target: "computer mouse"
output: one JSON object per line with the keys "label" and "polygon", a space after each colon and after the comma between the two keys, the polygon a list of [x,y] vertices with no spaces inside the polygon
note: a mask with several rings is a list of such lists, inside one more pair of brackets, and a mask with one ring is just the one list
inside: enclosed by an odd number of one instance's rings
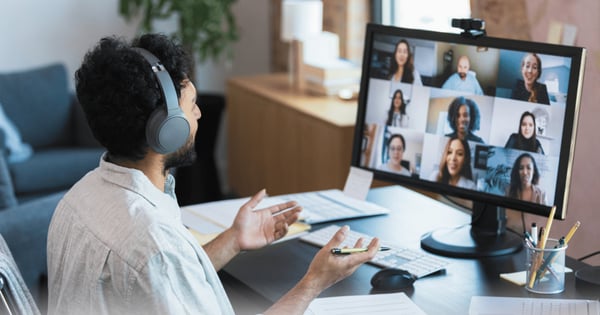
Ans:
{"label": "computer mouse", "polygon": [[393,268],[385,268],[375,273],[371,279],[371,283],[372,287],[376,290],[386,291],[391,290],[396,290],[412,286],[416,278],[416,277],[405,270]]}

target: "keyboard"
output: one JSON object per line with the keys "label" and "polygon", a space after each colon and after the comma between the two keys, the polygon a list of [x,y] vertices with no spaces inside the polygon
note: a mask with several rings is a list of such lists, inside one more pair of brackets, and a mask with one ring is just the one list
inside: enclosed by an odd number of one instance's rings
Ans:
{"label": "keyboard", "polygon": [[292,200],[297,201],[303,208],[300,216],[300,220],[310,224],[320,223],[338,220],[355,218],[385,214],[389,213],[388,209],[368,201],[360,200],[347,196],[340,190],[335,189],[326,190],[280,195],[273,197],[283,201]]}
{"label": "keyboard", "polygon": [[[406,270],[417,278],[420,278],[445,269],[448,262],[435,256],[419,250],[406,248],[388,244],[380,239],[381,246],[386,246],[391,248],[387,251],[381,251],[368,263],[385,268],[396,268]],[[340,226],[334,225],[330,225],[321,229],[311,232],[300,237],[302,241],[321,247],[328,243],[335,233],[339,230]],[[352,248],[360,236],[363,238],[363,244],[368,244],[372,238],[371,236],[355,231],[350,230],[345,240],[339,247],[347,246]]]}

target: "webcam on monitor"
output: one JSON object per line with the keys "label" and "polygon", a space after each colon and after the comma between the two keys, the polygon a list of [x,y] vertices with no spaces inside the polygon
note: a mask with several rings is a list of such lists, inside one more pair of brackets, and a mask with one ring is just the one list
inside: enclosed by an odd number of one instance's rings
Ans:
{"label": "webcam on monitor", "polygon": [[480,19],[466,18],[468,19],[452,19],[451,22],[452,27],[464,29],[462,35],[468,37],[473,38],[482,36],[486,35],[485,26],[485,22]]}

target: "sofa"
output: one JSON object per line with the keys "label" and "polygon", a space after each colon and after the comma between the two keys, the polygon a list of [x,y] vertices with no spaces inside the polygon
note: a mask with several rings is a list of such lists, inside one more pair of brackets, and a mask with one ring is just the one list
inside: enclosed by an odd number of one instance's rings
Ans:
{"label": "sofa", "polygon": [[61,64],[51,64],[33,69],[4,73],[0,73],[0,232],[4,237],[27,284],[35,298],[45,289],[46,263],[46,243],[48,226],[56,205],[66,190],[88,172],[97,166],[104,150],[95,140],[88,126],[83,113],[68,85],[67,69]]}
{"label": "sofa", "polygon": [[0,74],[0,149],[4,152],[7,168],[0,171],[10,173],[15,197],[18,201],[32,199],[67,189],[87,172],[97,166],[103,150],[95,140],[87,124],[82,110],[73,94],[69,91],[67,72],[64,64],[53,64],[23,71]]}

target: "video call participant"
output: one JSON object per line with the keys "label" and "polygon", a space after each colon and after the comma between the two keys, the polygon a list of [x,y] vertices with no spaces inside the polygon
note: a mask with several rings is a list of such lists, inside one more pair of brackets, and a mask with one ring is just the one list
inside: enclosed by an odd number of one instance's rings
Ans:
{"label": "video call participant", "polygon": [[504,148],[516,149],[543,154],[545,153],[541,144],[537,138],[537,134],[536,119],[533,113],[526,111],[521,116],[519,126],[518,133],[513,133],[509,138]]}
{"label": "video call participant", "polygon": [[479,95],[483,95],[483,91],[478,81],[474,75],[470,71],[470,59],[465,55],[463,55],[458,58],[457,65],[457,71],[453,74],[446,80],[442,86],[442,89],[447,89],[459,91],[471,94]]}
{"label": "video call participant", "polygon": [[510,183],[506,193],[508,197],[514,198],[525,201],[541,204],[547,204],[546,193],[542,188],[538,186],[540,178],[540,174],[535,160],[531,154],[527,153],[522,153],[515,161],[512,168],[510,178]]}
{"label": "video call participant", "polygon": [[473,180],[473,176],[471,168],[471,159],[470,148],[467,141],[454,137],[449,139],[445,146],[439,165],[439,170],[433,172],[430,178],[430,180],[462,188],[472,189],[476,189],[476,185]]}
{"label": "video call participant", "polygon": [[411,175],[410,171],[403,167],[401,163],[403,159],[403,154],[406,148],[405,138],[400,134],[394,134],[387,140],[387,161],[379,167],[380,170],[389,172],[396,173],[407,176]]}
{"label": "video call participant", "polygon": [[400,82],[413,84],[418,85],[422,85],[421,76],[415,68],[413,54],[411,53],[409,44],[406,39],[401,39],[396,45],[393,58],[392,57],[391,71],[391,75],[390,79],[394,82]]}
{"label": "video call participant", "polygon": [[513,89],[511,98],[524,101],[549,105],[550,103],[546,85],[538,82],[537,81],[540,77],[542,73],[542,63],[540,57],[534,53],[528,53],[523,58],[521,64],[521,71],[522,79],[518,79]]}
{"label": "video call participant", "polygon": [[478,105],[472,100],[461,96],[454,99],[449,106],[447,119],[453,132],[445,135],[448,137],[456,137],[463,140],[472,141],[482,143],[484,143],[483,139],[473,133],[479,129],[480,123],[480,115]]}
{"label": "video call participant", "polygon": [[398,89],[394,92],[391,102],[390,107],[388,111],[388,116],[386,122],[386,126],[401,127],[405,128],[409,126],[409,117],[406,112],[407,104],[404,99],[402,90]]}
{"label": "video call participant", "polygon": [[[117,38],[103,38],[85,57],[75,76],[77,95],[95,137],[107,150],[96,169],[90,172],[69,190],[56,208],[49,228],[48,241],[48,314],[233,314],[233,309],[216,272],[241,251],[258,249],[284,236],[290,224],[297,220],[301,208],[292,201],[253,211],[266,194],[263,189],[241,207],[231,226],[202,248],[182,223],[181,214],[174,192],[174,179],[169,173],[170,168],[191,163],[195,158],[194,139],[201,113],[196,103],[196,90],[188,75],[190,68],[189,60],[181,46],[160,35],[144,35],[130,45]],[[368,252],[344,256],[331,255],[331,248],[340,245],[348,231],[344,226],[315,256],[306,273],[294,287],[264,314],[302,314],[310,302],[326,288],[353,273],[359,265],[373,258],[380,243],[375,239],[368,246]],[[168,116],[177,122],[185,143],[166,152],[154,142],[150,143],[146,131],[150,118],[166,109],[163,89],[175,88],[172,96],[182,113]],[[146,59],[139,50],[131,47],[142,47],[158,58],[168,73]],[[284,209],[291,210],[278,215]]]}

